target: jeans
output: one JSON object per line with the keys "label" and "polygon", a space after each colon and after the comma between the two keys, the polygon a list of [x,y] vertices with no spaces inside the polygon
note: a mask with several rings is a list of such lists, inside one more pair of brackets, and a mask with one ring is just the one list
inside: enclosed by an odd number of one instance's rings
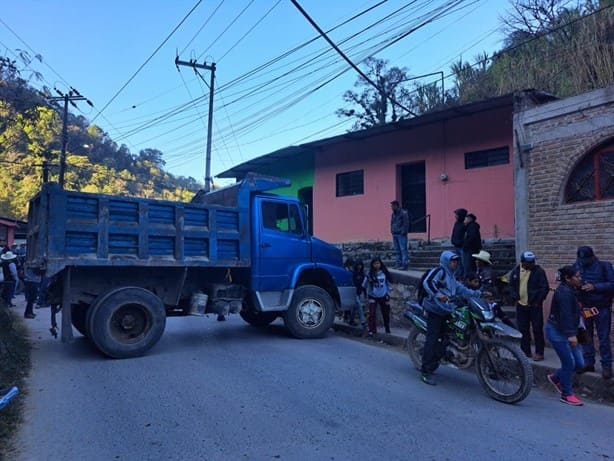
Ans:
{"label": "jeans", "polygon": [[573,394],[572,387],[572,372],[581,370],[584,366],[584,361],[580,345],[572,348],[566,335],[562,333],[552,324],[549,321],[546,325],[546,334],[549,341],[552,345],[560,359],[561,363],[561,368],[557,369],[554,374],[559,381],[562,389],[562,396],[567,396]]}
{"label": "jeans", "polygon": [[462,250],[461,255],[461,260],[463,268],[463,278],[466,278],[469,274],[474,273],[475,275],[476,270],[476,266],[474,258],[472,257],[473,251]]}
{"label": "jeans", "polygon": [[461,258],[453,275],[457,279],[463,279],[464,277],[463,251],[461,247],[455,247],[454,252]]}
{"label": "jeans", "polygon": [[595,361],[595,349],[593,341],[594,331],[596,330],[599,343],[599,350],[602,369],[612,368],[612,353],[610,340],[611,324],[611,307],[607,306],[601,307],[597,306],[600,313],[596,316],[585,320],[585,323],[590,342],[582,345],[585,360],[588,365],[594,365]]}
{"label": "jeans", "polygon": [[408,238],[406,234],[393,234],[393,242],[394,248],[396,252],[396,262],[397,266],[406,266],[409,264],[408,245]]}
{"label": "jeans", "polygon": [[426,374],[432,374],[438,367],[440,361],[444,354],[444,346],[443,339],[446,327],[447,315],[439,315],[428,311],[427,320],[427,329],[422,360],[422,372]]}
{"label": "jeans", "polygon": [[390,315],[391,307],[386,298],[380,298],[368,297],[369,314],[368,323],[368,331],[373,334],[377,333],[377,318],[376,314],[377,310],[377,306],[379,305],[381,310],[383,321],[386,333],[390,333]]}
{"label": "jeans", "polygon": [[522,333],[521,346],[522,351],[529,357],[531,357],[531,329],[532,329],[535,345],[535,353],[543,356],[545,344],[543,328],[544,328],[543,311],[542,306],[524,306],[517,304],[516,309],[516,319],[519,331]]}
{"label": "jeans", "polygon": [[26,315],[35,313],[33,311],[34,302],[36,302],[39,286],[39,282],[35,282],[26,280],[24,283],[24,292],[27,304],[25,310],[24,314]]}
{"label": "jeans", "polygon": [[364,302],[364,295],[356,295],[356,303],[354,307],[353,311],[351,314],[351,320],[355,319],[354,318],[355,313],[357,313],[360,320],[361,325],[365,325]]}

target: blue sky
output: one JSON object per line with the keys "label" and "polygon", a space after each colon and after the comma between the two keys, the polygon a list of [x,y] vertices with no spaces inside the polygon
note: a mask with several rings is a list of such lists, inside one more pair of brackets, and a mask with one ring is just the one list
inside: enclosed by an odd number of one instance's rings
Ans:
{"label": "blue sky", "polygon": [[[201,78],[185,66],[178,71],[174,63],[177,53],[182,60],[194,59],[199,63],[217,63],[211,170],[213,176],[247,160],[281,148],[347,132],[352,123],[336,117],[335,110],[343,106],[342,92],[353,87],[357,74],[321,39],[306,43],[319,35],[289,0],[132,0],[99,2],[35,0],[21,0],[3,4],[0,16],[0,52],[13,58],[17,48],[41,54],[44,63],[33,62],[30,68],[41,72],[46,80],[41,83],[66,91],[68,83],[94,103],[94,109],[80,102],[81,113],[105,130],[117,143],[125,143],[133,153],[148,147],[162,150],[168,172],[204,180],[208,93],[209,72],[203,69]],[[448,75],[450,64],[460,57],[471,62],[480,51],[492,52],[501,48],[500,16],[511,7],[507,0],[387,0],[298,0],[302,7],[326,31],[373,6],[371,11],[330,32],[330,36],[355,63],[371,55],[389,60],[391,65],[407,68],[411,76],[441,71]],[[421,24],[452,5],[451,10],[382,51],[386,41]],[[126,86],[120,90],[197,4],[196,8]],[[433,75],[422,80],[427,83],[441,78]],[[368,27],[387,16],[391,17],[378,25]],[[446,87],[452,86],[452,79],[446,79]]]}

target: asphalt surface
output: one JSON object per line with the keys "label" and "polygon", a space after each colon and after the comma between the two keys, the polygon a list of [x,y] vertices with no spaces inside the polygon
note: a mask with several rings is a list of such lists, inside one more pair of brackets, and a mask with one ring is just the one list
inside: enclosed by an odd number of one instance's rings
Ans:
{"label": "asphalt surface", "polygon": [[27,321],[33,344],[33,367],[25,393],[25,419],[17,438],[14,460],[356,460],[486,460],[529,459],[552,460],[603,459],[614,456],[611,427],[614,420],[614,408],[588,401],[583,408],[570,407],[560,403],[554,391],[534,389],[526,400],[516,405],[504,405],[485,396],[474,374],[443,367],[438,372],[439,386],[431,387],[421,383],[408,358],[398,347],[378,342],[350,341],[345,334],[332,332],[322,340],[294,340],[279,321],[262,331],[246,325],[237,315],[225,322],[193,317],[169,318],[163,339],[144,357],[125,360],[105,359],[81,336],[73,344],[63,344],[48,334],[48,311],[39,310],[37,319]]}

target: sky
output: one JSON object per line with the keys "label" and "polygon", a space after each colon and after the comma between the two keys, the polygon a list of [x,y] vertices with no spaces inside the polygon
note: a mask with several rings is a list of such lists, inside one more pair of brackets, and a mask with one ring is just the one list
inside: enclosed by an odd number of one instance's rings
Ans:
{"label": "sky", "polygon": [[[78,109],[71,109],[102,128],[117,144],[124,144],[135,154],[148,147],[161,150],[168,172],[204,181],[211,70],[199,68],[199,75],[190,67],[174,65],[176,57],[210,67],[215,62],[215,73],[211,154],[211,171],[214,183],[225,183],[214,176],[248,160],[286,147],[338,135],[350,130],[353,121],[336,116],[335,111],[345,105],[342,93],[353,88],[358,74],[320,35],[290,0],[108,0],[104,2],[65,0],[21,0],[4,2],[0,11],[0,53],[15,59],[19,49],[42,58],[42,63],[35,59],[24,70],[23,77],[39,71],[45,80],[30,79],[33,86],[56,88],[64,93],[71,87],[90,100],[94,107],[78,101]],[[298,0],[300,5],[356,65],[370,56],[389,60],[389,65],[406,68],[411,77],[443,71],[448,77],[451,63],[461,58],[472,63],[479,52],[493,53],[503,47],[500,19],[510,8],[509,0]],[[441,74],[414,80],[421,83],[441,82]],[[443,79],[446,90],[454,84],[451,78]]]}

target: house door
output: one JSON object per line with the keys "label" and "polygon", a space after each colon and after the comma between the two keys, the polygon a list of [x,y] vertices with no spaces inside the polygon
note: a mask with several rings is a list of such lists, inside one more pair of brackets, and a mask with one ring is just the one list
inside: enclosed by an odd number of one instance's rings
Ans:
{"label": "house door", "polygon": [[401,207],[409,211],[412,223],[410,232],[426,232],[426,196],[425,173],[425,162],[418,162],[400,166]]}

